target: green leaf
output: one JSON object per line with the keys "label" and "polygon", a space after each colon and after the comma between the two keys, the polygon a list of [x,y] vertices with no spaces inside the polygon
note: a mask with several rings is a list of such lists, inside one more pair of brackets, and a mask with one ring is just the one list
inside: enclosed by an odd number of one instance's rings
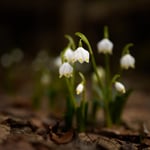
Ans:
{"label": "green leaf", "polygon": [[77,127],[78,131],[84,130],[81,128],[83,128],[83,124],[82,126],[83,122],[83,118],[81,106],[79,106],[78,108],[77,106],[76,115],[76,119]]}
{"label": "green leaf", "polygon": [[77,127],[78,131],[82,132],[85,131],[87,121],[88,111],[88,103],[84,101],[82,101],[80,105],[77,109],[76,111],[76,115]]}
{"label": "green leaf", "polygon": [[88,116],[88,108],[89,106],[87,101],[85,104],[85,106],[84,119],[85,126],[87,124]]}
{"label": "green leaf", "polygon": [[103,95],[102,91],[97,84],[93,84],[93,95],[94,99],[102,99]]}
{"label": "green leaf", "polygon": [[121,122],[121,118],[123,110],[130,94],[131,94],[132,90],[129,90],[124,94],[123,95],[117,94],[114,99],[110,104],[109,107],[110,108],[110,112],[112,120],[113,123],[116,124],[120,124]]}
{"label": "green leaf", "polygon": [[75,113],[75,109],[72,104],[70,99],[68,97],[67,99],[67,103],[65,117],[66,128],[69,129],[72,127],[73,120]]}

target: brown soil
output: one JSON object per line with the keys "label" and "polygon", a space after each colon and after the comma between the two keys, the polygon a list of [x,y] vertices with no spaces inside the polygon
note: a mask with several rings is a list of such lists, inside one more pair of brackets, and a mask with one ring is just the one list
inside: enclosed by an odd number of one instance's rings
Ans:
{"label": "brown soil", "polygon": [[44,111],[37,111],[33,110],[28,102],[22,96],[18,97],[14,96],[13,98],[4,94],[0,94],[0,150],[64,150],[100,150],[98,149],[107,150],[132,150],[141,149],[146,150],[150,149],[150,111],[150,100],[149,102],[150,94],[147,92],[149,91],[148,82],[141,83],[137,82],[140,81],[138,77],[128,81],[132,86],[135,90],[131,96],[126,106],[123,116],[124,123],[120,127],[104,128],[100,126],[94,127],[89,128],[86,133],[78,133],[74,130],[63,132],[60,128],[63,123],[63,120]]}

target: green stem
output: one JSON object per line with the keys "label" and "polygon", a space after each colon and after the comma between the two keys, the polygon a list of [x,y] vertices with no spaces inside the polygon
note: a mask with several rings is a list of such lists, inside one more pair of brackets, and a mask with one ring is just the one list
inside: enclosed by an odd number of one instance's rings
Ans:
{"label": "green stem", "polygon": [[109,107],[109,104],[111,100],[112,95],[111,94],[111,89],[110,85],[111,87],[110,74],[110,66],[109,61],[109,57],[106,53],[105,58],[105,62],[106,76],[106,81],[105,90],[105,94],[103,95],[105,95],[104,99],[105,103],[105,108],[106,122],[106,126],[110,127],[112,125],[112,121]]}
{"label": "green stem", "polygon": [[130,44],[126,44],[124,48],[123,47],[122,56],[126,54],[127,54],[131,53],[129,52],[129,48],[133,46],[133,43],[128,43]]}
{"label": "green stem", "polygon": [[111,85],[112,87],[112,83],[113,85],[119,77],[120,79],[120,74],[115,74],[112,79],[111,81]]}
{"label": "green stem", "polygon": [[[84,119],[85,119],[85,116],[84,116],[85,112],[85,104],[86,98],[85,100],[86,96],[86,92],[84,88],[82,95],[83,106],[82,113],[84,117]],[[85,89],[85,80],[83,85],[84,87]],[[83,121],[84,121],[85,120],[83,120]]]}
{"label": "green stem", "polygon": [[108,107],[110,107],[111,95],[111,90],[109,85],[107,86],[106,84],[104,94],[104,110],[106,122],[106,126],[109,127],[111,127],[112,123],[112,120],[110,112],[110,108]]}
{"label": "green stem", "polygon": [[106,26],[104,26],[104,38],[109,38],[108,27]]}
{"label": "green stem", "polygon": [[66,83],[68,88],[69,95],[69,99],[67,99],[67,108],[65,118],[66,116],[65,120],[66,118],[65,122],[66,120],[66,129],[68,129],[72,128],[73,122],[74,117],[76,109],[76,104],[73,92],[72,84],[70,80],[68,78],[64,78],[66,79]]}
{"label": "green stem", "polygon": [[79,73],[80,77],[81,77],[84,89],[83,88],[82,97],[83,106],[82,110],[82,114],[84,114],[85,110],[85,105],[84,107],[86,98],[86,92],[85,88],[86,82],[84,75],[80,72]]}
{"label": "green stem", "polygon": [[106,86],[109,86],[110,82],[110,68],[109,61],[109,57],[106,53],[105,57],[105,61],[106,75]]}
{"label": "green stem", "polygon": [[69,35],[65,35],[65,38],[69,40],[69,42],[68,46],[72,47],[74,50],[76,46],[75,45],[73,38]]}
{"label": "green stem", "polygon": [[73,91],[73,87],[71,86],[68,78],[66,78],[66,81],[69,92],[70,97],[72,104],[72,105],[74,109],[76,107],[76,103],[74,97]]}
{"label": "green stem", "polygon": [[91,46],[88,40],[85,36],[85,35],[79,32],[77,32],[76,35],[80,37],[86,44],[89,50],[91,56],[91,60],[93,68],[97,78],[99,86],[100,86],[101,89],[102,87],[102,82],[98,74],[98,72],[95,59],[94,56]]}
{"label": "green stem", "polygon": [[82,83],[84,88],[81,96],[81,101],[79,109],[80,113],[80,115],[78,112],[77,116],[78,120],[81,120],[79,121],[81,122],[77,123],[78,125],[78,129],[81,133],[82,132],[85,130],[86,116],[86,107],[85,109],[86,105],[85,107],[86,103],[86,90],[85,89],[86,81],[84,76],[80,71],[79,74],[82,80],[81,85]]}
{"label": "green stem", "polygon": [[76,68],[75,70],[75,64],[72,64],[73,68],[73,75],[71,79],[71,85],[70,85],[72,88],[72,93],[74,93],[75,89],[75,77],[76,71],[75,73]]}
{"label": "green stem", "polygon": [[[102,88],[102,82],[99,76],[96,64],[95,59],[91,48],[89,46],[89,50],[92,52],[90,52],[91,54],[91,59],[94,71],[96,75],[98,82],[100,88]],[[90,49],[91,49],[91,50],[90,50]]]}
{"label": "green stem", "polygon": [[81,107],[80,105],[81,109],[81,113],[82,117],[81,124],[80,123],[79,128],[80,132],[83,132],[85,129],[85,120],[86,122],[85,118],[86,120],[85,111],[85,89],[82,94]]}
{"label": "green stem", "polygon": [[105,121],[107,127],[111,127],[112,123],[111,114],[110,116],[109,106],[107,101],[105,101],[105,111],[104,109],[105,117],[106,120]]}

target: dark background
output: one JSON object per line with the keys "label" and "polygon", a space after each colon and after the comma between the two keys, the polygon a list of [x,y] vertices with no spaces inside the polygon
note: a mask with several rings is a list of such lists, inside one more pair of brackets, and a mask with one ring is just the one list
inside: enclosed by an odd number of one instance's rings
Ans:
{"label": "dark background", "polygon": [[136,60],[136,68],[138,68],[138,71],[150,73],[150,66],[149,68],[150,60],[150,0],[2,0],[0,3],[0,54],[3,54],[5,52],[10,51],[14,48],[20,48],[29,56],[34,56],[39,50],[44,49],[48,50],[52,55],[53,53],[56,57],[60,52],[66,45],[68,41],[64,38],[64,34],[69,34],[73,36],[75,32],[79,31],[84,33],[89,39],[89,40],[96,51],[96,44],[99,40],[103,38],[103,29],[104,25],[108,25],[110,33],[110,38],[115,44],[114,54],[120,56],[120,52],[126,43],[133,42],[135,47],[131,48],[131,53],[135,56]]}

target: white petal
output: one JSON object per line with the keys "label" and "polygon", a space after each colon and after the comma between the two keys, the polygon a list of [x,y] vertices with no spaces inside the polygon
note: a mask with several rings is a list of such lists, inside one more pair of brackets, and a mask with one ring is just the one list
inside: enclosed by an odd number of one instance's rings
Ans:
{"label": "white petal", "polygon": [[64,55],[65,59],[69,62],[73,62],[74,52],[71,48],[69,48],[65,51]]}
{"label": "white petal", "polygon": [[59,71],[60,78],[63,76],[67,77],[67,78],[71,77],[73,72],[73,68],[72,67],[69,63],[66,62],[64,63],[60,66]]}
{"label": "white petal", "polygon": [[77,95],[81,94],[83,92],[84,88],[83,84],[81,83],[79,84],[78,85],[76,89],[76,91]]}
{"label": "white petal", "polygon": [[81,63],[85,62],[89,63],[89,52],[82,47],[78,47],[74,52],[74,62],[79,61]]}
{"label": "white petal", "polygon": [[112,54],[113,46],[113,44],[109,39],[105,38],[103,39],[97,43],[98,52],[101,53],[108,54]]}
{"label": "white petal", "polygon": [[129,54],[127,54],[123,56],[122,57],[120,61],[120,64],[122,69],[134,68],[135,66],[135,61],[134,57]]}
{"label": "white petal", "polygon": [[124,94],[126,92],[125,88],[123,84],[119,82],[115,82],[115,87],[117,91]]}

